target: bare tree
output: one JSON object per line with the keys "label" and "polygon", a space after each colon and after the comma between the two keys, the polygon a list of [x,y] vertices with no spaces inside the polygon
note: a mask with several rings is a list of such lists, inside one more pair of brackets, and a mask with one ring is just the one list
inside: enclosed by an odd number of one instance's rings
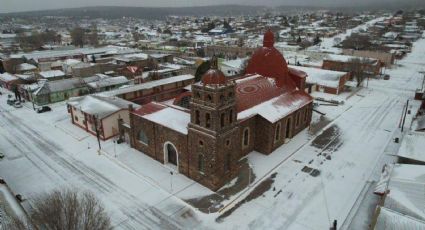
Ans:
{"label": "bare tree", "polygon": [[245,59],[242,63],[240,67],[240,73],[238,74],[243,75],[246,73],[246,69],[250,59]]}
{"label": "bare tree", "polygon": [[96,24],[93,24],[89,35],[88,34],[88,38],[90,45],[95,46],[95,47],[99,45],[98,31],[97,26]]}
{"label": "bare tree", "polygon": [[348,63],[347,69],[350,73],[352,77],[356,79],[357,83],[357,87],[359,87],[362,83],[365,78],[366,72],[366,66],[367,62],[365,59],[361,58],[352,58]]}
{"label": "bare tree", "polygon": [[29,212],[27,220],[15,219],[10,223],[7,229],[15,230],[32,229],[63,230],[61,229],[76,230],[102,230],[111,229],[110,219],[106,213],[102,205],[91,192],[86,192],[80,193],[73,190],[56,190],[51,193],[43,195],[38,198],[34,199],[32,210]]}
{"label": "bare tree", "polygon": [[80,27],[77,27],[72,30],[71,31],[70,33],[73,45],[81,47],[83,47],[85,43],[85,39],[86,35],[85,36],[85,31],[84,29]]}

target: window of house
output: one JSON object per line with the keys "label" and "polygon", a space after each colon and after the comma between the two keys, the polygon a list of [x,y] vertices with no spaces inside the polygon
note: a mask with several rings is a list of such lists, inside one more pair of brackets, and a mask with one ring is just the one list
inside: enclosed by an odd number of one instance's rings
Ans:
{"label": "window of house", "polygon": [[198,125],[200,125],[200,113],[197,109],[195,112],[195,123]]}
{"label": "window of house", "polygon": [[74,116],[74,120],[77,121],[78,121],[78,117],[76,116]]}
{"label": "window of house", "polygon": [[248,127],[244,129],[243,136],[243,146],[245,147],[249,145],[249,133],[250,131]]}
{"label": "window of house", "polygon": [[204,161],[204,157],[203,154],[199,154],[198,157],[198,171],[203,174],[205,169]]}
{"label": "window of house", "polygon": [[211,127],[211,117],[209,113],[206,113],[205,116],[206,127],[209,128]]}
{"label": "window of house", "polygon": [[220,122],[222,129],[225,125],[225,113],[222,113],[220,118]]}
{"label": "window of house", "polygon": [[145,132],[143,131],[145,130],[140,130],[138,134],[138,138],[139,142],[144,143],[142,144],[148,145],[148,138]]}
{"label": "window of house", "polygon": [[279,140],[280,138],[281,125],[279,122],[276,126],[275,131],[275,142]]}

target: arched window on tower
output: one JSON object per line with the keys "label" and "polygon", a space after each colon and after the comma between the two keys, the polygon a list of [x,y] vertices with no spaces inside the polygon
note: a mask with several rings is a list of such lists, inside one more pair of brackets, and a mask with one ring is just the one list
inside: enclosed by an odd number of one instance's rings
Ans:
{"label": "arched window on tower", "polygon": [[210,113],[206,113],[205,116],[206,127],[209,128],[211,127],[211,118]]}
{"label": "arched window on tower", "polygon": [[225,125],[225,113],[222,113],[220,119],[221,127],[222,129]]}
{"label": "arched window on tower", "polygon": [[247,147],[249,144],[249,137],[250,133],[249,133],[250,131],[248,127],[247,126],[244,130],[243,135],[243,142],[242,140],[243,144],[243,147]]}
{"label": "arched window on tower", "polygon": [[200,114],[199,110],[196,110],[195,113],[195,123],[198,125],[200,125]]}
{"label": "arched window on tower", "polygon": [[233,112],[232,108],[229,112],[229,123],[232,124],[233,120]]}

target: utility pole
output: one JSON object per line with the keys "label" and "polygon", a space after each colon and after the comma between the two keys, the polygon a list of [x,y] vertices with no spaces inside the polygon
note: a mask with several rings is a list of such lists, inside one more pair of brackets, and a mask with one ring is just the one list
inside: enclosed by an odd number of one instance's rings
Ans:
{"label": "utility pole", "polygon": [[100,132],[98,126],[98,114],[97,116],[96,114],[94,123],[95,125],[95,130],[98,143],[99,150],[99,154],[101,149],[100,138]]}
{"label": "utility pole", "polygon": [[402,124],[401,128],[401,132],[403,132],[404,128],[405,121],[407,114],[409,104],[409,100],[407,100],[406,107],[404,115]]}

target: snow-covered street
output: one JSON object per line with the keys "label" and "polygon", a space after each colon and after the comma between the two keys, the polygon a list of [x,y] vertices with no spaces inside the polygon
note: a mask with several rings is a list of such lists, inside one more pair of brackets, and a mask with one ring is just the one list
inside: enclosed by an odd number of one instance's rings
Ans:
{"label": "snow-covered street", "polygon": [[[181,175],[171,175],[166,167],[124,144],[117,145],[111,140],[101,143],[102,151],[98,152],[97,142],[95,137],[72,125],[64,103],[55,104],[51,113],[36,114],[28,102],[23,108],[16,109],[6,104],[6,91],[2,89],[3,94],[0,98],[0,151],[6,155],[0,162],[0,176],[4,178],[15,193],[22,194],[26,200],[22,204],[27,208],[31,205],[29,200],[39,194],[63,187],[75,188],[93,191],[105,205],[116,229],[206,229],[328,229],[332,220],[337,220],[339,225],[348,229],[363,198],[367,194],[371,181],[377,180],[383,163],[392,159],[385,156],[399,146],[393,143],[393,137],[402,137],[399,126],[402,110],[407,100],[413,98],[415,90],[420,86],[425,63],[425,39],[420,39],[415,43],[411,53],[391,69],[387,69],[391,80],[371,79],[366,87],[357,92],[347,93],[337,97],[338,100],[345,100],[345,104],[337,106],[318,106],[319,111],[326,113],[327,124],[314,134],[306,130],[268,156],[253,152],[247,156],[248,165],[252,168],[248,176],[253,181],[227,197],[218,192],[220,199],[205,208],[212,212],[199,211],[197,205],[191,206],[189,200],[198,200],[216,194]],[[419,105],[411,100],[410,107],[413,112]],[[319,114],[314,114],[315,121],[319,120]]]}

